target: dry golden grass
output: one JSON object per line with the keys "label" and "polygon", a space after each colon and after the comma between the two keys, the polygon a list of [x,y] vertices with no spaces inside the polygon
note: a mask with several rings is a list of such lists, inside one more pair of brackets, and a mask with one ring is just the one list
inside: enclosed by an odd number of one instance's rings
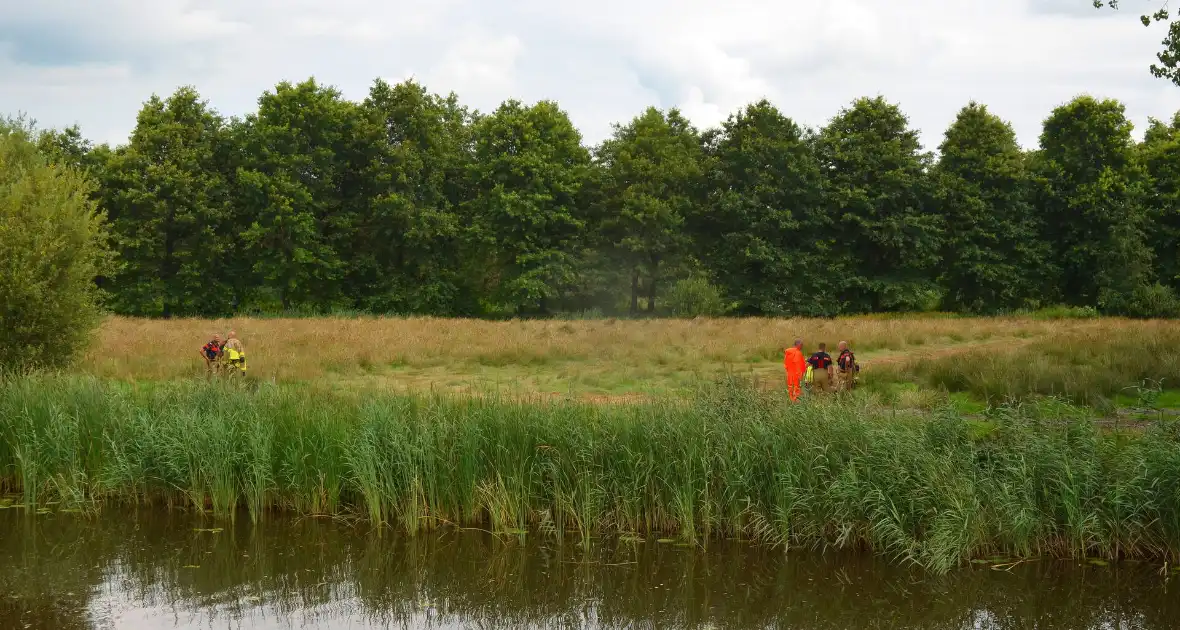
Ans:
{"label": "dry golden grass", "polygon": [[79,369],[98,376],[132,380],[165,380],[200,376],[204,367],[197,351],[213,334],[235,329],[245,345],[252,375],[265,380],[319,382],[339,387],[428,388],[464,391],[511,388],[528,392],[606,394],[668,391],[691,385],[695,380],[730,372],[774,382],[780,380],[782,349],[801,335],[809,352],[822,340],[833,351],[838,340],[849,340],[863,362],[886,362],[995,344],[999,346],[1065,332],[1096,331],[1137,325],[1119,320],[1037,320],[1020,318],[866,317],[831,319],[698,319],[694,320],[494,321],[423,318],[334,318],[304,319],[152,320],[112,317],[106,321]]}

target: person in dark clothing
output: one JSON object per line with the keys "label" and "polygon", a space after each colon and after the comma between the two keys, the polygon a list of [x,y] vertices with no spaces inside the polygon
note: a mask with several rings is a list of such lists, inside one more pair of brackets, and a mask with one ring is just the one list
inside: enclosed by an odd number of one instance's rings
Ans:
{"label": "person in dark clothing", "polygon": [[812,390],[818,393],[826,393],[830,391],[833,378],[833,368],[834,362],[832,358],[826,351],[826,344],[821,342],[818,346],[818,351],[814,353],[807,359],[807,363],[812,367]]}
{"label": "person in dark clothing", "polygon": [[836,377],[837,391],[849,391],[855,388],[857,375],[859,372],[860,368],[856,361],[854,353],[851,350],[847,341],[841,341],[839,344],[839,355],[837,359],[837,370]]}
{"label": "person in dark clothing", "polygon": [[204,345],[200,350],[200,354],[205,360],[207,371],[207,375],[211,375],[217,366],[217,361],[221,358],[223,350],[222,341],[220,335],[214,335],[212,340]]}

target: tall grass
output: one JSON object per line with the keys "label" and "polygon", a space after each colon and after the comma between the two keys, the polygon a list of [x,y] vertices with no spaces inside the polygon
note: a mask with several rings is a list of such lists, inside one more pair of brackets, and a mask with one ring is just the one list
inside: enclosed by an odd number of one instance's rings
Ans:
{"label": "tall grass", "polygon": [[[783,319],[755,318],[672,320],[498,321],[423,318],[331,318],[307,319],[152,320],[115,317],[106,320],[80,369],[87,374],[131,380],[165,380],[191,376],[204,368],[196,350],[214,334],[236,329],[247,347],[251,373],[280,381],[389,377],[414,386],[442,385],[458,376],[507,374],[512,378],[551,374],[559,381],[590,373],[605,379],[623,372],[636,381],[669,380],[678,373],[718,370],[725,366],[781,365],[783,348],[802,335],[809,349],[820,342],[850,341],[863,356],[976,342],[1041,337],[1062,330],[1087,330],[1099,324],[1089,321],[1055,322],[1013,318],[869,317],[826,319]],[[1140,323],[1118,321],[1114,325],[1135,329]]]}
{"label": "tall grass", "polygon": [[305,389],[274,387],[251,392],[188,381],[140,388],[85,378],[37,377],[6,381],[0,390],[0,489],[22,493],[26,502],[148,503],[208,509],[217,517],[232,518],[241,507],[260,520],[276,509],[319,514],[350,513],[413,532],[443,525],[473,526],[511,534],[537,528],[586,537],[624,533],[671,535],[700,545],[717,538],[745,538],[776,545],[873,550],[941,572],[973,557],[993,554],[1180,558],[1180,432],[1163,422],[1140,435],[1103,432],[1066,405],[1023,405],[1000,411],[996,430],[978,441],[955,412],[945,408],[926,418],[885,415],[860,398],[797,406],[733,383],[702,391],[690,400],[613,405],[388,395],[315,394]]}
{"label": "tall grass", "polygon": [[1090,406],[1104,407],[1114,396],[1137,386],[1180,389],[1180,326],[1173,322],[1150,321],[1133,323],[1097,322],[1086,330],[1067,329],[1027,343],[968,350],[951,356],[913,358],[887,378],[921,383],[955,392],[968,392],[982,399],[997,403],[1030,395],[1052,395]]}

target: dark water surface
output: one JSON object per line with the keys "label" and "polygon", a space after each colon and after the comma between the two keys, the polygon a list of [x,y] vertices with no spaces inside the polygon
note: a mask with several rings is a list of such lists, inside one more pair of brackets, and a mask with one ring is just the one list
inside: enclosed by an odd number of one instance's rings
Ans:
{"label": "dark water surface", "polygon": [[875,628],[970,629],[1160,629],[1180,627],[1180,576],[1141,563],[1106,567],[1043,561],[1023,564],[1006,571],[973,566],[939,578],[869,558],[845,558],[764,549],[740,543],[713,544],[706,550],[656,542],[600,541],[585,549],[570,535],[562,545],[549,536],[497,537],[481,531],[448,532],[410,537],[324,519],[281,519],[253,527],[246,518],[231,526],[181,514],[108,510],[101,518],[64,514],[27,515],[20,509],[0,509],[0,628],[140,629],[276,629],[645,627],[850,629]]}

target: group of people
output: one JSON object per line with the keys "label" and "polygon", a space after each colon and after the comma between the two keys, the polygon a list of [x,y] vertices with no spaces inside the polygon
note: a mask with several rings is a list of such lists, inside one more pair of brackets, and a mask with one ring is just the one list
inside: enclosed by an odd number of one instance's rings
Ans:
{"label": "group of people", "polygon": [[[804,382],[808,383],[810,392],[821,394],[837,391],[848,391],[854,389],[860,368],[847,341],[840,341],[838,345],[839,354],[836,360],[829,354],[825,343],[818,344],[818,350],[805,359],[803,349],[803,338],[795,339],[793,346],[784,350],[784,363],[788,393],[791,400],[796,402],[802,393]],[[246,372],[246,358],[244,346],[232,329],[224,341],[218,333],[198,351],[205,362],[207,375],[211,375],[224,368],[228,368],[231,374]]]}
{"label": "group of people", "polygon": [[237,373],[246,374],[246,357],[242,342],[238,339],[235,331],[230,330],[224,342],[219,334],[215,334],[212,339],[199,350],[206,363],[206,375],[211,375],[223,367],[229,369],[231,374]]}
{"label": "group of people", "polygon": [[792,401],[797,401],[802,392],[804,382],[808,382],[810,391],[819,394],[824,394],[834,391],[848,391],[854,389],[860,368],[847,341],[840,341],[838,358],[834,360],[828,352],[826,343],[820,343],[816,352],[804,359],[803,339],[795,339],[792,347],[785,349],[784,358],[788,395]]}

